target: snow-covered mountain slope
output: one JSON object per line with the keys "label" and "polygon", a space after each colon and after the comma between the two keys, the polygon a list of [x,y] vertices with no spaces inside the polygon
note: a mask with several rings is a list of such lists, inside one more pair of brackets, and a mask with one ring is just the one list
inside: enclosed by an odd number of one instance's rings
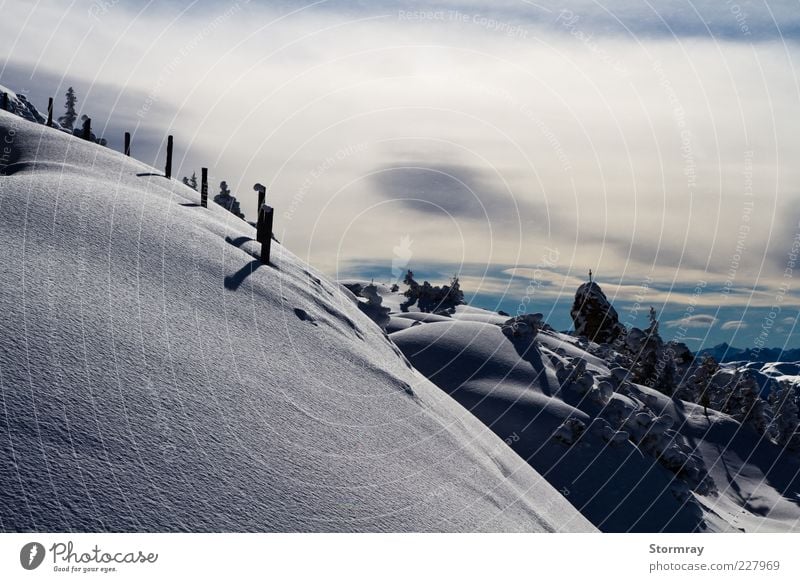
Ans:
{"label": "snow-covered mountain slope", "polygon": [[0,144],[8,148],[0,165],[0,335],[0,496],[0,530],[226,531],[347,531],[448,530],[595,531],[557,491],[473,416],[414,370],[380,329],[359,310],[353,297],[274,243],[271,266],[260,266],[254,228],[219,207],[200,208],[198,193],[146,166],[109,150],[0,111]]}
{"label": "snow-covered mountain slope", "polygon": [[[400,310],[404,297],[378,285],[386,306],[391,309],[390,336],[416,368],[477,416],[564,494],[566,498],[602,531],[800,531],[800,463],[729,416],[701,406],[667,397],[656,390],[627,381],[627,371],[608,362],[599,346],[546,328],[532,335],[510,333],[500,327],[510,318],[462,305],[449,317]],[[411,320],[411,325],[396,323]]]}

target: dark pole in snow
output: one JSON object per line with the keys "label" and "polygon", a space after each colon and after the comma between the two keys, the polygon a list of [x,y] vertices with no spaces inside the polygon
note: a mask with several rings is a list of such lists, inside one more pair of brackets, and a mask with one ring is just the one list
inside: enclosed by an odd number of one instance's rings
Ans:
{"label": "dark pole in snow", "polygon": [[83,123],[83,140],[91,140],[91,118],[87,117],[86,118]]}
{"label": "dark pole in snow", "polygon": [[265,205],[260,205],[258,209],[258,216],[256,226],[256,241],[262,244],[264,239],[265,221]]}
{"label": "dark pole in snow", "polygon": [[208,169],[204,167],[201,170],[201,206],[207,208],[208,202]]}
{"label": "dark pole in snow", "polygon": [[260,209],[265,202],[266,191],[266,187],[259,183],[256,183],[253,188],[258,194],[258,200],[257,209]]}
{"label": "dark pole in snow", "polygon": [[262,264],[269,264],[270,258],[272,236],[273,218],[274,210],[265,204],[260,207],[257,225],[257,239],[261,244],[261,250],[260,259]]}
{"label": "dark pole in snow", "polygon": [[125,132],[124,137],[124,155],[129,156],[130,156],[130,154],[131,148],[130,150],[131,142],[131,136],[129,132]]}
{"label": "dark pole in snow", "polygon": [[0,94],[0,109],[4,110],[8,110],[8,95],[5,91]]}
{"label": "dark pole in snow", "polygon": [[169,134],[167,144],[167,152],[165,174],[165,178],[171,178],[172,166],[173,140],[173,136]]}
{"label": "dark pole in snow", "polygon": [[47,126],[52,128],[53,124],[53,97],[49,98],[48,107],[48,111]]}

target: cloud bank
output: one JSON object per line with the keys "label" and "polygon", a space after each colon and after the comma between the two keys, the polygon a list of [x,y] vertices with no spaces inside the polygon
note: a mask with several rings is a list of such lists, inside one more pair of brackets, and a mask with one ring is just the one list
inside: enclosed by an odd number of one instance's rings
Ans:
{"label": "cloud bank", "polygon": [[[290,249],[332,274],[358,263],[392,265],[393,250],[404,237],[415,240],[411,265],[447,263],[457,269],[494,273],[484,279],[487,292],[525,293],[527,282],[496,269],[531,269],[554,248],[559,256],[540,298],[555,301],[571,293],[591,267],[611,296],[634,304],[645,287],[647,300],[683,319],[681,308],[693,302],[723,311],[736,307],[740,314],[709,313],[723,322],[750,317],[746,310],[769,309],[776,302],[800,234],[798,166],[787,161],[800,157],[797,63],[800,15],[794,3],[644,2],[498,2],[489,7],[471,0],[418,4],[406,2],[277,2],[266,5],[243,2],[77,2],[68,6],[54,2],[6,4],[0,28],[1,82],[27,83],[39,103],[75,84],[82,102],[111,120],[104,130],[115,147],[125,130],[135,130],[134,154],[147,161],[158,160],[166,133],[175,134],[181,176],[208,165],[214,185],[224,178],[242,198],[242,210],[254,217],[253,182],[269,184],[268,199],[277,208],[276,233]],[[781,297],[782,305],[798,304],[791,292]],[[710,286],[698,296],[692,289],[702,281]]]}

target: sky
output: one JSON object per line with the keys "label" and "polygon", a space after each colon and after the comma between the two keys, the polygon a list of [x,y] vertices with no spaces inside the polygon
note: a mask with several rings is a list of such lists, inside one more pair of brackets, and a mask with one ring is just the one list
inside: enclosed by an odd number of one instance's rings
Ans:
{"label": "sky", "polygon": [[67,86],[75,86],[80,105],[113,148],[120,149],[123,131],[133,131],[133,156],[162,166],[166,134],[174,134],[178,177],[208,166],[214,191],[225,179],[251,219],[255,214],[254,182],[268,185],[268,202],[276,208],[275,235],[293,252],[335,278],[364,277],[386,282],[401,279],[406,268],[437,283],[457,274],[471,303],[511,313],[543,312],[554,327],[567,330],[573,293],[591,270],[627,325],[645,326],[650,305],[657,309],[663,338],[684,341],[693,349],[726,341],[738,347],[800,347],[796,330],[800,242],[800,84],[795,73],[800,31],[799,2],[646,0],[612,2],[529,0],[413,2],[386,1],[162,2],[111,0],[60,2],[15,0],[0,3],[0,83],[26,95],[42,109],[52,94],[59,103]]}

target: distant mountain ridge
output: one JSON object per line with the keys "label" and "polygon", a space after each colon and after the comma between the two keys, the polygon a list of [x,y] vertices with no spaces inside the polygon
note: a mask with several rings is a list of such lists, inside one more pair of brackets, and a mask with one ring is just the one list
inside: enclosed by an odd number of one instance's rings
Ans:
{"label": "distant mountain ridge", "polygon": [[711,348],[699,350],[697,354],[698,357],[709,355],[715,358],[719,362],[747,361],[750,362],[761,361],[765,362],[796,361],[800,361],[800,348],[789,349],[775,348],[765,348],[758,350],[750,348],[736,348],[731,346],[725,342]]}

